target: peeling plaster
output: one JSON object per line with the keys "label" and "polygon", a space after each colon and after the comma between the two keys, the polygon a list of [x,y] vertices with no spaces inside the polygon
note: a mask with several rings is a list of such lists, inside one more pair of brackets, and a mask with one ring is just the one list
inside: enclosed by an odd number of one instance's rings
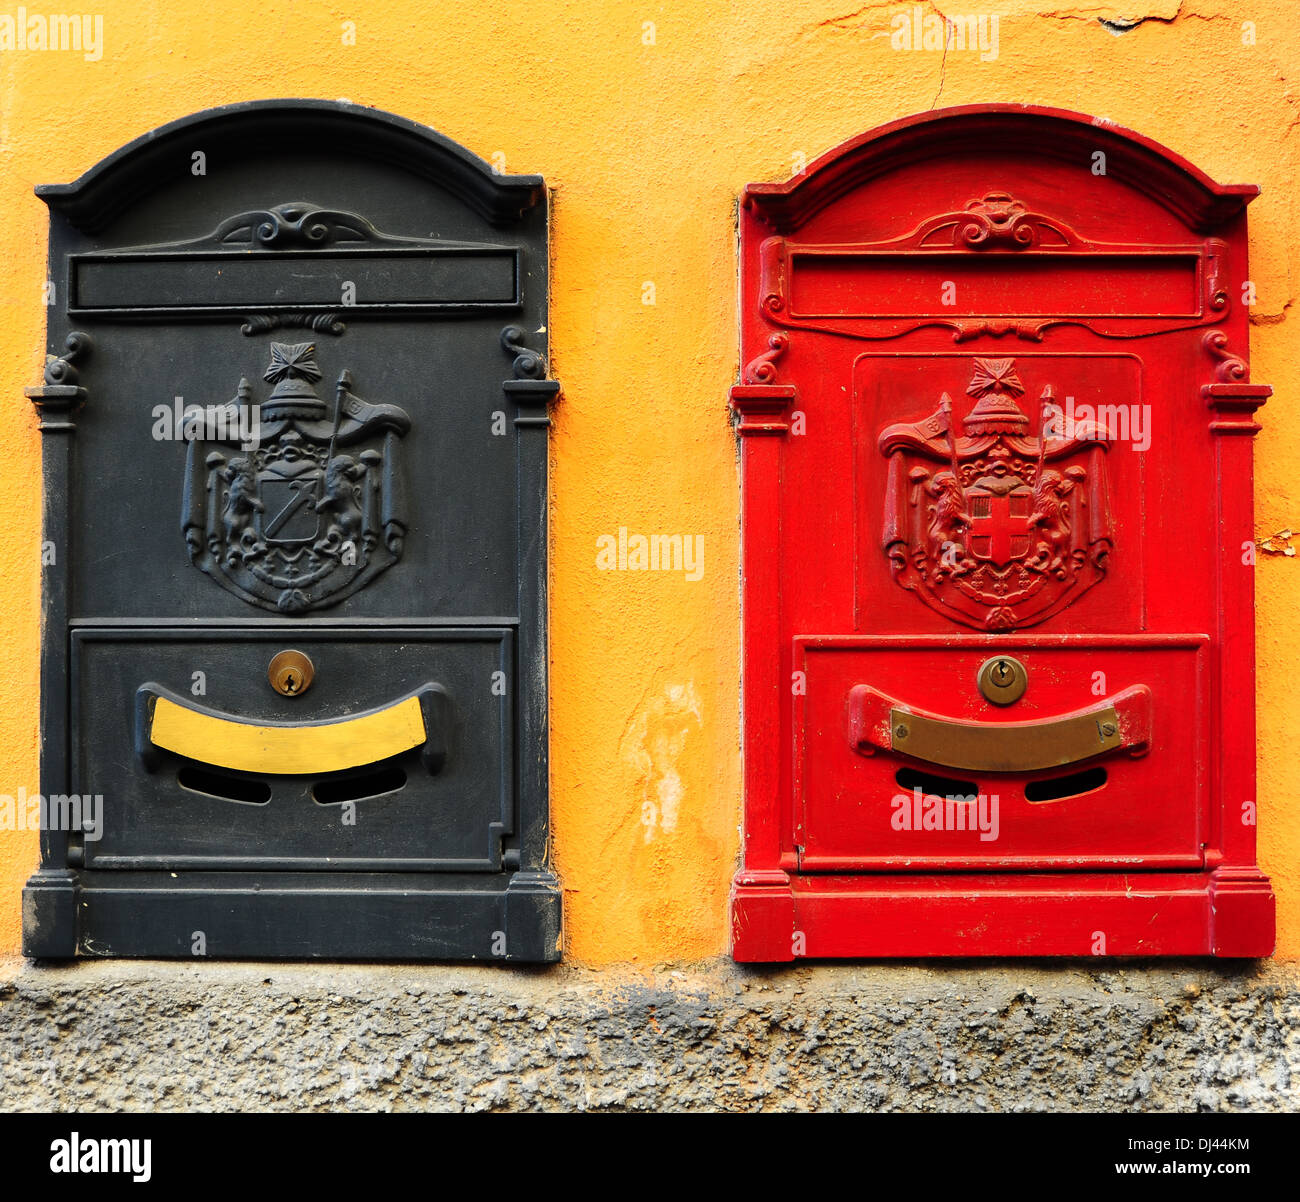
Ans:
{"label": "peeling plaster", "polygon": [[702,723],[701,704],[693,681],[682,684],[670,684],[635,716],[628,729],[622,756],[636,771],[639,783],[640,819],[644,829],[644,841],[649,844],[659,832],[670,833],[676,830],[685,793],[679,766],[688,738],[699,730]]}

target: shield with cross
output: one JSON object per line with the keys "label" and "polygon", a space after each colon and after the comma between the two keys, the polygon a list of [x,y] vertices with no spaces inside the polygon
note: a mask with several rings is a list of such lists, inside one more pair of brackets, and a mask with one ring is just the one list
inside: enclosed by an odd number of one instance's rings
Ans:
{"label": "shield with cross", "polygon": [[969,521],[965,528],[965,546],[972,558],[1002,567],[1029,556],[1032,545],[1030,524],[1033,514],[1033,489],[1019,477],[1005,478],[985,475],[964,490]]}

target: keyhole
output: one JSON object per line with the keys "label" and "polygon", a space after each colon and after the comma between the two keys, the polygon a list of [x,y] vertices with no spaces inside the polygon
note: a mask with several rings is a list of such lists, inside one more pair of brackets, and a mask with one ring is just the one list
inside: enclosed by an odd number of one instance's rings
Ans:
{"label": "keyhole", "polygon": [[1014,704],[1025,693],[1028,681],[1028,673],[1023,663],[1013,657],[1003,655],[992,657],[984,662],[977,673],[976,682],[981,694],[992,704],[1002,706]]}
{"label": "keyhole", "polygon": [[278,653],[272,660],[268,669],[269,681],[276,692],[286,697],[295,697],[306,692],[311,685],[314,677],[314,666],[309,658],[302,652],[295,650],[289,650]]}

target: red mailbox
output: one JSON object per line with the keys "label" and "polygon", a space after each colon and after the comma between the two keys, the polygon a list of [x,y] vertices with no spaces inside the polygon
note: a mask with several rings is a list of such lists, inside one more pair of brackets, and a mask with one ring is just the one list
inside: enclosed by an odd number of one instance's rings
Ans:
{"label": "red mailbox", "polygon": [[1249,382],[1246,207],[1257,187],[1217,184],[1174,153],[1100,119],[1023,106],[983,104],[900,120],[840,146],[785,183],[750,185],[741,208],[742,382],[732,390],[743,460],[745,838],[733,899],[733,957],[744,962],[851,956],[1270,954],[1275,901],[1255,855],[1252,477],[1254,414],[1271,389]]}

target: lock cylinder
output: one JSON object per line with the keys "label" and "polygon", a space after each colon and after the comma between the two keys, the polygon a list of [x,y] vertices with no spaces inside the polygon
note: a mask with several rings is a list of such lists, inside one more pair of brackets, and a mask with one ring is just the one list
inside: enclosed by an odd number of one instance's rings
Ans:
{"label": "lock cylinder", "polygon": [[999,655],[986,660],[977,672],[977,685],[982,695],[993,704],[1005,706],[1016,702],[1026,691],[1028,680],[1027,669],[1023,663],[1011,656]]}
{"label": "lock cylinder", "polygon": [[298,697],[309,688],[314,678],[314,665],[308,656],[297,650],[286,650],[278,653],[272,658],[268,667],[268,678],[275,691],[285,697]]}

